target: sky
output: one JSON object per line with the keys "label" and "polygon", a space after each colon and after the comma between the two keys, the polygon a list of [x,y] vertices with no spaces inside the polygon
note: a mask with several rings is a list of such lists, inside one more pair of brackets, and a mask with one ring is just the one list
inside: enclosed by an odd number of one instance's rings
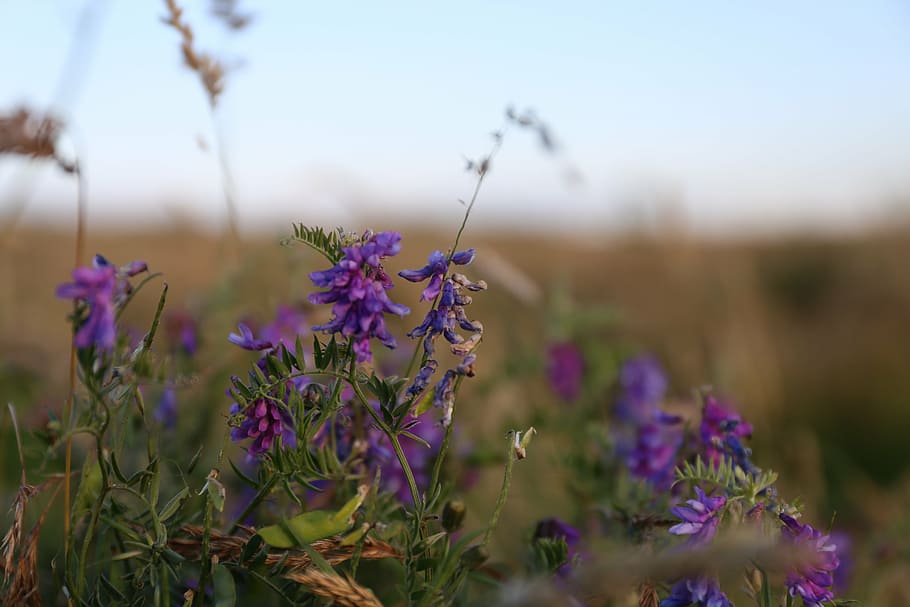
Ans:
{"label": "sky", "polygon": [[[485,154],[508,106],[533,110],[555,135],[557,152],[547,153],[533,133],[510,129],[483,188],[473,219],[482,226],[519,226],[571,230],[610,229],[668,221],[702,232],[853,229],[910,209],[910,5],[903,0],[612,2],[597,1],[323,2],[297,1],[239,2],[255,16],[250,27],[231,33],[208,13],[209,2],[183,0],[200,48],[221,57],[229,67],[226,88],[213,118],[197,78],[182,66],[177,33],[162,24],[163,2],[155,0],[0,0],[0,112],[21,104],[53,109],[71,125],[62,147],[78,155],[87,179],[90,221],[97,225],[127,221],[142,225],[190,217],[212,227],[224,221],[222,180],[215,145],[217,128],[232,173],[242,230],[301,222],[349,225],[363,218],[457,221],[474,182],[464,160]],[[65,223],[73,218],[73,184],[57,171],[0,161],[0,215],[13,206],[19,191],[34,189],[25,215],[30,221]]]}

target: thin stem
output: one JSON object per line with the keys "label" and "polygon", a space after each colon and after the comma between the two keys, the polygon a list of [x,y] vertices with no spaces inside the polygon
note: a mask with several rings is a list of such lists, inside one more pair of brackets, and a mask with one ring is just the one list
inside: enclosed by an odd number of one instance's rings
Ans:
{"label": "thin stem", "polygon": [[[72,454],[72,434],[67,432],[65,453],[64,488],[64,570],[68,569],[71,523],[71,488]],[[84,180],[80,166],[77,161],[74,171],[77,181],[77,218],[76,237],[74,255],[74,269],[79,267],[83,254],[85,235],[85,217],[86,213],[85,188]],[[70,364],[68,386],[68,396],[65,402],[63,420],[66,428],[71,427],[74,401],[77,360],[77,353],[75,343],[75,334],[70,345]],[[77,304],[73,303],[75,313]]]}
{"label": "thin stem", "polygon": [[233,533],[239,528],[242,523],[253,511],[268,495],[278,480],[277,475],[272,474],[249,503],[235,520],[230,527],[228,533]]}
{"label": "thin stem", "polygon": [[[477,170],[478,177],[468,203],[461,223],[448,254],[447,268],[457,250],[462,235],[465,229],[472,210],[477,200],[483,184],[488,173],[492,161],[501,149],[502,143],[508,130],[508,121],[494,134],[494,143],[486,157],[480,161],[480,165]],[[420,351],[424,352],[421,358],[421,366],[426,363],[428,356],[422,347],[427,337],[423,335],[418,342],[404,376],[410,378]],[[431,305],[431,310],[435,308],[441,296],[441,290]]]}
{"label": "thin stem", "polygon": [[231,168],[227,154],[221,125],[214,105],[210,105],[210,112],[212,120],[215,148],[219,166],[226,209],[229,234],[235,249],[235,253],[239,252],[241,242],[239,230],[238,212],[235,199],[235,187]]}
{"label": "thin stem", "polygon": [[511,440],[512,435],[510,432],[510,439],[506,465],[503,477],[503,481],[495,507],[493,511],[481,544],[486,547],[497,524],[506,500],[511,481],[512,470],[515,459],[514,449]]}
{"label": "thin stem", "polygon": [[419,508],[421,501],[416,481],[407,459],[404,454],[397,436],[374,410],[367,400],[360,387],[352,377],[348,379],[349,382],[363,406],[383,432],[388,437],[391,442],[397,458],[406,478],[415,508]]}

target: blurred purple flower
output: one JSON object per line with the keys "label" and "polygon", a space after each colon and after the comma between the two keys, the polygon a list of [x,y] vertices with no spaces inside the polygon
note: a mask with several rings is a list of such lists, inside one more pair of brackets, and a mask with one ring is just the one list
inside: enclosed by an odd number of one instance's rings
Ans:
{"label": "blurred purple flower", "polygon": [[328,270],[310,273],[310,278],[317,287],[327,288],[328,291],[314,293],[309,296],[309,302],[316,304],[334,303],[332,310],[334,316],[330,322],[311,328],[329,333],[339,333],[350,339],[359,363],[373,360],[369,339],[374,337],[389,348],[396,348],[396,342],[385,326],[384,313],[391,313],[402,317],[410,312],[406,306],[392,302],[385,292],[394,286],[380,263],[381,258],[396,255],[400,250],[401,235],[396,232],[381,232],[371,236],[365,242],[343,248],[344,258]]}
{"label": "blurred purple flower", "polygon": [[716,579],[705,577],[681,580],[672,587],[670,596],[662,600],[659,607],[688,607],[693,604],[702,607],[733,607],[732,603],[721,590]]}
{"label": "blurred purple flower", "polygon": [[836,547],[839,564],[833,573],[834,579],[833,590],[842,595],[847,591],[850,586],[855,565],[853,550],[853,542],[850,535],[842,531],[835,531],[830,534],[831,540]]}
{"label": "blurred purple flower", "polygon": [[243,415],[242,421],[231,430],[231,437],[234,442],[239,442],[249,439],[253,439],[246,449],[251,457],[257,457],[271,449],[276,439],[281,436],[282,446],[286,448],[296,448],[296,436],[292,416],[285,408],[267,399],[260,399],[249,403],[243,410],[236,402],[231,409],[231,415]]}
{"label": "blurred purple flower", "polygon": [[253,334],[252,330],[244,323],[240,323],[238,327],[240,334],[232,333],[228,336],[228,341],[241,348],[252,351],[259,351],[272,348],[273,344],[269,341],[256,339]]}
{"label": "blurred purple flower", "polygon": [[807,524],[801,524],[794,518],[786,514],[780,514],[780,519],[784,524],[781,529],[783,541],[812,553],[805,561],[798,564],[795,569],[787,573],[786,582],[790,596],[802,598],[805,607],[822,607],[822,602],[833,600],[834,596],[831,588],[834,582],[834,572],[840,565],[836,545],[830,542],[830,537]]}
{"label": "blurred purple flower", "polygon": [[88,315],[75,334],[74,341],[76,347],[82,349],[94,346],[100,350],[107,351],[112,349],[116,340],[116,328],[115,324],[116,308],[130,292],[132,288],[126,279],[146,270],[148,266],[143,262],[137,261],[118,269],[101,255],[95,255],[92,267],[79,267],[72,272],[73,282],[59,285],[56,290],[57,298],[83,301],[88,307]]}
{"label": "blurred purple flower", "polygon": [[580,532],[572,526],[558,518],[551,517],[540,520],[537,524],[533,537],[534,540],[543,539],[563,539],[566,543],[568,550],[567,558],[565,563],[561,564],[557,570],[557,574],[562,577],[568,576],[575,557],[578,552],[578,548],[581,538]]}
{"label": "blurred purple flower", "polygon": [[173,385],[167,385],[163,391],[154,414],[155,419],[166,429],[172,429],[176,426],[177,418],[177,403],[176,392]]}
{"label": "blurred purple flower", "polygon": [[682,433],[678,423],[680,418],[660,413],[651,420],[639,426],[635,435],[635,442],[626,457],[627,466],[634,477],[647,481],[656,489],[668,489],[672,483],[677,454],[682,443]]}
{"label": "blurred purple flower", "polygon": [[282,304],[278,306],[274,320],[262,328],[260,335],[264,341],[268,341],[276,347],[281,344],[291,351],[295,349],[297,338],[307,333],[306,318],[302,311],[291,306]]}
{"label": "blurred purple flower", "polygon": [[752,425],[742,420],[741,415],[733,410],[730,406],[720,401],[712,395],[706,395],[704,401],[702,420],[700,426],[700,437],[707,461],[717,464],[721,462],[726,450],[726,440],[728,436],[733,436],[739,439],[752,437]]}
{"label": "blurred purple flower", "polygon": [[614,409],[619,421],[614,430],[617,455],[624,459],[629,470],[634,477],[647,481],[656,489],[668,489],[672,483],[677,454],[682,444],[683,434],[680,426],[681,418],[662,411],[659,407],[667,388],[667,379],[655,358],[649,355],[640,355],[625,362],[620,369],[619,378],[620,392]]}
{"label": "blurred purple flower", "polygon": [[619,418],[628,421],[640,421],[649,419],[667,392],[668,381],[666,375],[656,358],[650,355],[641,355],[625,361],[620,370],[619,375],[620,394],[616,406],[616,411]]}
{"label": "blurred purple flower", "polygon": [[174,350],[181,349],[188,356],[194,356],[199,346],[197,332],[196,320],[186,312],[180,311],[168,313],[164,324],[168,336],[168,340],[173,346]]}
{"label": "blurred purple flower", "polygon": [[581,392],[585,364],[581,351],[574,343],[566,341],[550,344],[547,351],[547,375],[551,389],[563,400],[570,403],[577,400]]}
{"label": "blurred purple flower", "polygon": [[727,500],[726,496],[707,496],[701,488],[696,485],[695,490],[698,499],[687,500],[688,506],[677,506],[671,509],[672,513],[684,522],[670,527],[669,533],[677,535],[691,535],[684,545],[693,548],[702,546],[709,542],[713,537],[720,521],[718,513],[726,504]]}

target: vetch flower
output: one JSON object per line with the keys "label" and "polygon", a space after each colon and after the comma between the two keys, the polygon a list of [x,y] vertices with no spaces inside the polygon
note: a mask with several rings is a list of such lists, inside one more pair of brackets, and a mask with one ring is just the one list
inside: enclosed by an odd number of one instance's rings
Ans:
{"label": "vetch flower", "polygon": [[678,424],[681,418],[660,412],[649,421],[638,426],[633,444],[626,457],[627,466],[634,477],[647,481],[656,489],[668,489],[672,483],[677,454],[682,443],[682,432]]}
{"label": "vetch flower", "polygon": [[118,269],[101,255],[95,255],[92,267],[81,267],[74,270],[72,274],[73,282],[59,285],[56,291],[57,297],[85,302],[89,314],[80,325],[74,338],[74,343],[77,348],[84,349],[94,346],[100,350],[107,351],[112,349],[116,340],[116,328],[115,323],[116,311],[131,291],[132,287],[126,279],[148,269],[145,262],[135,261]]}
{"label": "vetch flower", "polygon": [[273,347],[272,342],[265,340],[259,340],[255,338],[251,329],[245,323],[239,323],[238,328],[240,333],[231,333],[227,340],[241,348],[252,351],[259,351],[269,349]]}
{"label": "vetch flower", "polygon": [[707,577],[699,577],[691,579],[685,579],[678,582],[672,587],[670,596],[660,601],[660,607],[688,607],[693,604],[702,607],[733,607],[732,603],[721,590],[716,579]]}
{"label": "vetch flower", "polygon": [[620,370],[619,377],[619,383],[621,391],[616,407],[618,417],[628,421],[639,421],[651,418],[654,411],[666,394],[668,383],[667,377],[656,358],[646,354],[625,361]]}
{"label": "vetch flower", "polygon": [[167,314],[165,318],[165,327],[168,339],[173,350],[181,350],[188,356],[194,356],[198,348],[197,324],[194,318],[186,311],[175,311]]}
{"label": "vetch flower", "polygon": [[787,573],[786,584],[790,596],[802,598],[805,607],[822,607],[822,602],[833,600],[834,596],[831,588],[834,582],[834,573],[839,565],[837,546],[831,542],[829,537],[807,524],[801,524],[792,516],[781,513],[780,518],[783,523],[781,530],[784,541],[809,553],[807,558],[797,565],[795,569]]}
{"label": "vetch flower", "polygon": [[572,342],[567,341],[550,344],[547,350],[547,376],[551,389],[563,400],[571,403],[578,399],[581,392],[584,369],[584,360],[580,349]]}
{"label": "vetch flower", "polygon": [[[451,351],[467,361],[475,347],[479,344],[484,326],[479,322],[469,320],[464,309],[473,300],[462,291],[483,291],[488,287],[484,281],[472,281],[462,274],[455,272],[447,276],[450,264],[465,265],[473,261],[475,252],[473,248],[447,256],[438,250],[431,253],[427,265],[420,269],[399,272],[400,276],[412,282],[429,281],[421,295],[421,300],[434,300],[433,304],[421,324],[407,334],[412,338],[422,338],[426,362],[406,393],[414,399],[425,389],[438,365],[434,359],[436,337],[442,335],[451,346]],[[440,388],[449,384],[452,378],[444,378],[437,386],[436,398],[438,406],[442,398]],[[473,371],[468,372],[464,367],[469,366],[464,363],[456,372],[461,375],[473,376]],[[459,328],[473,334],[467,339],[457,332]]]}
{"label": "vetch flower", "polygon": [[329,333],[340,333],[350,340],[358,362],[367,362],[373,360],[369,340],[374,337],[389,348],[397,347],[395,339],[386,329],[384,314],[389,313],[402,317],[410,312],[406,306],[392,302],[386,292],[394,286],[380,263],[382,258],[395,255],[401,250],[401,235],[396,232],[381,232],[367,237],[359,243],[343,248],[344,258],[328,270],[310,273],[310,278],[317,287],[327,288],[327,291],[314,293],[309,296],[309,302],[316,304],[334,303],[332,310],[334,316],[330,322],[311,328]]}
{"label": "vetch flower", "polygon": [[155,419],[166,429],[172,429],[176,426],[177,418],[177,403],[176,392],[173,385],[167,385],[162,393],[154,414]]}
{"label": "vetch flower", "polygon": [[272,322],[262,327],[260,334],[263,340],[271,343],[277,348],[279,344],[284,345],[290,351],[294,350],[298,336],[304,335],[307,331],[306,318],[302,311],[294,307],[282,304],[277,309],[275,318]]}
{"label": "vetch flower", "polygon": [[292,417],[285,408],[270,400],[264,398],[249,403],[245,408],[241,409],[240,405],[236,403],[231,407],[231,414],[235,416],[242,416],[240,423],[231,430],[231,437],[234,442],[239,442],[249,439],[253,439],[246,449],[251,457],[257,457],[271,449],[277,438],[280,437],[284,448],[296,448],[296,436]]}
{"label": "vetch flower", "polygon": [[727,498],[723,496],[707,496],[701,488],[696,485],[695,490],[698,499],[687,500],[688,506],[679,505],[671,509],[672,513],[684,522],[670,527],[669,533],[676,535],[687,535],[691,536],[684,545],[691,547],[698,547],[703,546],[711,540],[714,536],[720,520],[718,513],[727,504]]}
{"label": "vetch flower", "polygon": [[717,464],[721,462],[723,456],[727,451],[726,442],[727,437],[732,436],[740,439],[752,437],[752,425],[744,421],[741,415],[712,395],[707,395],[704,399],[703,411],[699,431],[702,444],[707,461]]}

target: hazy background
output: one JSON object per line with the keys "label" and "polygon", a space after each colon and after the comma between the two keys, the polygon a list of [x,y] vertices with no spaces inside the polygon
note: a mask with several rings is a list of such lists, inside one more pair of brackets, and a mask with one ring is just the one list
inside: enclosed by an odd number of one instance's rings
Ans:
{"label": "hazy background", "polygon": [[[910,423],[910,171],[910,4],[904,1],[730,2],[246,2],[238,6],[253,17],[247,28],[233,32],[209,14],[213,2],[186,2],[199,47],[222,59],[230,67],[214,119],[197,76],[182,65],[177,33],[162,23],[162,1],[0,1],[0,114],[22,105],[58,113],[68,124],[60,150],[78,155],[84,169],[88,211],[85,256],[101,251],[120,264],[141,257],[170,283],[168,307],[198,320],[204,361],[224,376],[187,394],[223,415],[227,372],[243,366],[225,339],[241,317],[267,322],[278,304],[304,302],[317,256],[277,246],[293,222],[400,230],[406,238],[392,271],[422,266],[430,249],[448,247],[475,181],[464,161],[485,154],[508,106],[533,110],[554,136],[556,150],[546,151],[534,132],[511,130],[484,186],[462,244],[479,249],[471,274],[491,284],[472,307],[486,326],[481,368],[464,401],[467,432],[479,442],[500,440],[504,426],[530,423],[529,404],[556,406],[541,378],[546,342],[560,336],[549,322],[560,302],[614,318],[601,339],[653,351],[669,367],[675,399],[708,382],[733,399],[756,425],[755,460],[782,471],[781,494],[803,496],[815,521],[831,520],[867,539],[870,605],[908,605],[910,483],[906,430]],[[75,181],[48,163],[0,156],[0,403],[16,402],[30,427],[41,427],[62,405],[70,336],[64,320],[71,308],[52,294],[73,268]],[[521,537],[549,508],[535,468],[516,474],[516,500],[502,537]],[[218,137],[233,178],[241,240],[228,239]],[[124,321],[143,332],[158,295],[150,290],[137,299]],[[503,371],[518,365],[536,372],[536,379],[507,381]],[[17,463],[10,457],[4,477],[17,479]],[[498,475],[480,484],[495,491]]]}
{"label": "hazy background", "polygon": [[[460,212],[455,199],[468,195],[472,179],[463,172],[463,158],[482,155],[506,105],[532,109],[551,127],[560,153],[548,158],[528,136],[509,139],[477,209],[477,226],[602,231],[652,224],[663,216],[691,231],[719,235],[807,230],[853,232],[907,213],[910,147],[910,5],[901,0],[776,2],[488,2],[468,0],[450,3],[396,2],[240,2],[239,10],[254,17],[249,26],[235,33],[210,15],[210,2],[188,2],[186,17],[196,31],[198,47],[223,59],[229,69],[217,119],[232,171],[243,232],[285,225],[290,219],[348,223],[364,214],[453,222]],[[186,218],[219,225],[224,209],[211,117],[196,76],[182,67],[177,33],[161,23],[161,1],[0,1],[0,109],[22,103],[59,112],[71,125],[65,144],[78,149],[89,183],[91,226],[137,220],[162,224]],[[69,226],[73,211],[71,182],[49,172],[38,179],[25,219]],[[20,169],[5,161],[0,167],[0,193],[22,189]]]}

